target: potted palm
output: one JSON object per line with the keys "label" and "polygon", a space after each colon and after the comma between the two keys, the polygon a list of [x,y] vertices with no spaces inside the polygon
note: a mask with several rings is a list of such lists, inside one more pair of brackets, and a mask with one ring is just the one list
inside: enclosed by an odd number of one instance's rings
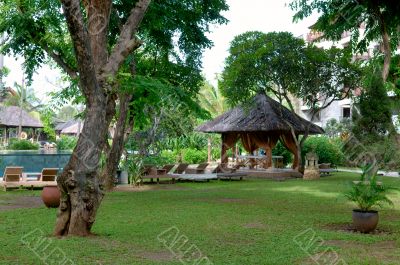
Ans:
{"label": "potted palm", "polygon": [[389,188],[384,186],[382,182],[378,182],[376,174],[366,179],[366,175],[364,171],[359,181],[354,181],[351,188],[345,195],[348,199],[356,204],[358,208],[353,210],[352,216],[354,228],[358,231],[362,233],[369,233],[375,230],[379,222],[379,218],[378,211],[374,210],[375,207],[381,207],[385,204],[393,205],[392,201],[388,198],[386,194]]}

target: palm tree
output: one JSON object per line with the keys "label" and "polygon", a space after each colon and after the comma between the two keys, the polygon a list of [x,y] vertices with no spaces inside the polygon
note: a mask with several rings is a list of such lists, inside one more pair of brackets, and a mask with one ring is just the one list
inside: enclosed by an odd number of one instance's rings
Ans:
{"label": "palm tree", "polygon": [[22,116],[23,110],[28,111],[26,112],[31,112],[35,110],[41,106],[40,101],[34,94],[34,90],[30,87],[25,86],[24,79],[21,85],[14,83],[15,90],[11,93],[6,96],[6,100],[4,101],[4,105],[9,106],[18,106],[20,109],[19,118],[18,135],[21,136],[22,130]]}
{"label": "palm tree", "polygon": [[227,106],[225,98],[222,95],[220,91],[217,87],[212,86],[209,82],[205,82],[201,89],[200,88],[199,97],[200,105],[212,115],[212,117],[215,117],[223,113],[227,110]]}

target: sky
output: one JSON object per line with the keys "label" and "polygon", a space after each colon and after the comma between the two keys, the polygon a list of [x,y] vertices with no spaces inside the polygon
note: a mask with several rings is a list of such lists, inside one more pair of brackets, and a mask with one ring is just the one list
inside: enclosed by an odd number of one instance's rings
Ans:
{"label": "sky", "polygon": [[[294,13],[288,6],[289,0],[227,0],[227,3],[230,7],[229,11],[222,13],[229,21],[227,25],[212,26],[212,32],[208,35],[215,45],[210,49],[206,50],[203,56],[203,73],[207,80],[213,85],[217,85],[216,74],[221,73],[224,67],[224,61],[227,56],[230,43],[234,37],[247,31],[253,31],[258,30],[266,33],[273,31],[287,31],[292,32],[296,37],[308,33],[308,28],[315,20],[315,18],[310,18],[298,23],[293,23],[292,18]],[[49,101],[48,93],[59,89],[56,84],[60,76],[60,71],[44,65],[34,76],[32,86],[35,91],[37,96],[44,102]],[[21,66],[23,62],[21,58],[17,59],[7,55],[4,60],[4,65],[10,69],[10,73],[5,79],[6,86],[13,87],[15,82],[22,84],[23,72]]]}

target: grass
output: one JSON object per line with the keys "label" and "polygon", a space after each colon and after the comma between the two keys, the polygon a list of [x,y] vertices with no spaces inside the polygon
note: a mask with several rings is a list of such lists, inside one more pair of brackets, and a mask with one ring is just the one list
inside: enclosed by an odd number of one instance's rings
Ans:
{"label": "grass", "polygon": [[[93,231],[97,236],[86,238],[70,238],[58,239],[51,237],[56,211],[44,208],[16,209],[0,212],[0,264],[41,264],[38,256],[45,257],[49,253],[54,257],[52,250],[60,250],[75,264],[181,264],[156,237],[161,233],[174,226],[188,241],[184,249],[193,244],[215,264],[314,264],[311,257],[316,259],[326,250],[331,254],[337,253],[347,264],[397,264],[400,257],[399,242],[400,220],[400,192],[395,192],[389,195],[394,201],[395,207],[381,210],[379,229],[389,232],[376,235],[365,235],[347,232],[332,228],[351,223],[351,212],[353,205],[346,201],[342,193],[346,188],[346,183],[358,177],[355,173],[338,173],[317,181],[292,180],[284,182],[277,182],[266,180],[227,181],[204,183],[181,183],[169,186],[167,190],[152,190],[140,192],[115,192],[107,194],[99,211]],[[21,196],[39,195],[39,191],[0,192],[0,203]],[[32,235],[39,235],[44,233],[47,247],[37,244],[38,257],[23,241],[30,242],[30,246],[34,248],[37,242],[32,239]],[[396,187],[400,186],[399,179],[383,178],[384,182]],[[170,243],[170,234],[162,236]],[[332,264],[321,262],[326,255],[320,257],[319,264]],[[313,243],[312,238],[319,239]]]}

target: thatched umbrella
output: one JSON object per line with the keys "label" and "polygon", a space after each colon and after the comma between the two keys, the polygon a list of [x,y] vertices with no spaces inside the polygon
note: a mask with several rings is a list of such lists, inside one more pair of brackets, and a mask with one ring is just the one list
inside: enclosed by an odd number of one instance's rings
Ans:
{"label": "thatched umbrella", "polygon": [[272,166],[272,149],[280,139],[287,149],[293,153],[295,158],[293,164],[293,168],[298,168],[299,159],[297,146],[293,134],[297,137],[302,134],[321,134],[325,131],[320,127],[302,118],[271,98],[264,94],[257,94],[249,104],[239,106],[196,128],[197,131],[209,133],[222,133],[222,142],[221,163],[227,163],[226,151],[234,146],[240,138],[247,152],[253,153],[257,148],[262,148],[266,151],[269,161],[268,166]]}

